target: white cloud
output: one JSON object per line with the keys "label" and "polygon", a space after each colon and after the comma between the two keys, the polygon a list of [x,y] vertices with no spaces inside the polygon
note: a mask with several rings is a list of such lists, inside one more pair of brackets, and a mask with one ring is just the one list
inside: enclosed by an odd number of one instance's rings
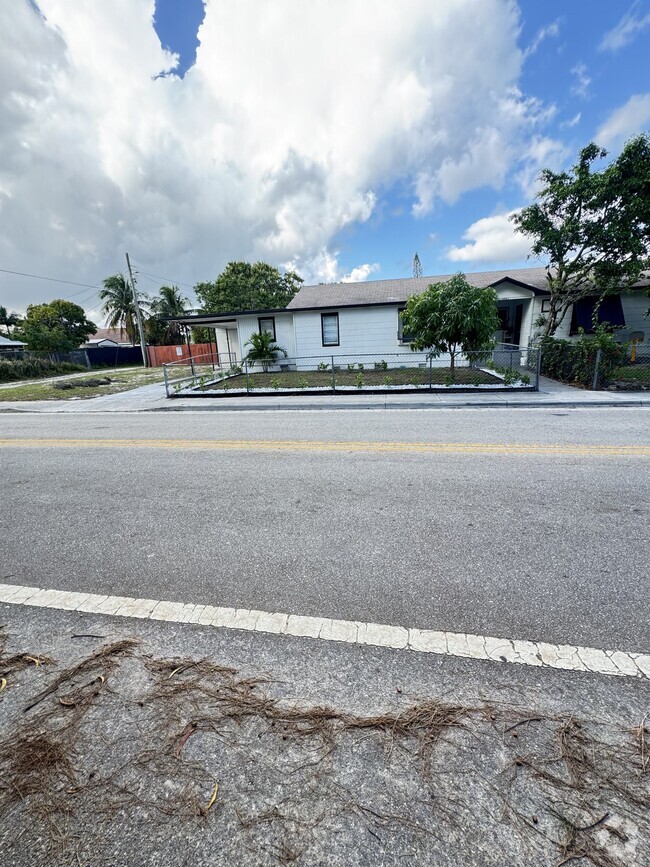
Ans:
{"label": "white cloud", "polygon": [[[5,267],[92,283],[122,268],[125,249],[146,270],[189,283],[214,277],[230,259],[263,259],[275,263],[294,261],[308,274],[342,276],[331,241],[345,226],[369,219],[381,191],[399,180],[414,189],[417,213],[426,213],[440,197],[449,203],[476,186],[499,187],[535,128],[551,111],[516,89],[522,63],[517,6],[510,0],[404,0],[398,5],[376,0],[313,0],[309,4],[286,0],[207,0],[195,65],[183,77],[158,74],[175,69],[177,58],[162,48],[153,27],[154,0],[74,0],[38,0],[43,18],[24,0],[0,5],[0,257]],[[64,287],[1,278],[0,295],[6,307],[24,307],[26,302],[71,293]]]}
{"label": "white cloud", "polygon": [[470,242],[461,247],[453,246],[447,251],[447,259],[458,262],[486,263],[505,262],[515,262],[524,259],[530,252],[531,243],[526,237],[516,231],[509,219],[510,214],[500,214],[480,219],[472,224],[463,235],[463,239]]}
{"label": "white cloud", "polygon": [[561,123],[560,126],[563,128],[572,128],[576,126],[580,121],[582,116],[581,112],[577,112],[573,117]]}
{"label": "white cloud", "polygon": [[366,280],[372,274],[377,273],[380,269],[379,263],[367,263],[354,268],[347,274],[343,276],[341,282],[361,282]]}
{"label": "white cloud", "polygon": [[571,69],[571,74],[576,78],[571,88],[571,92],[575,95],[583,98],[587,96],[588,90],[591,80],[586,65],[583,63],[579,63]]}
{"label": "white cloud", "polygon": [[630,137],[647,129],[650,124],[650,93],[631,96],[625,104],[614,111],[596,133],[595,140],[599,145],[608,148],[620,146]]}
{"label": "white cloud", "polygon": [[638,7],[638,2],[635,2],[631,8],[612,29],[605,34],[599,46],[599,50],[616,52],[635,39],[637,35],[650,26],[650,13],[642,16],[635,15],[635,11]]}
{"label": "white cloud", "polygon": [[524,58],[527,58],[536,52],[543,41],[549,38],[554,38],[558,36],[560,31],[560,19],[557,19],[550,24],[544,27],[540,28],[529,46],[524,50]]}
{"label": "white cloud", "polygon": [[311,257],[296,258],[282,264],[286,269],[295,270],[305,279],[308,284],[347,282],[358,282],[365,281],[370,275],[379,271],[380,267],[379,263],[365,263],[355,267],[347,274],[338,262],[339,252],[323,248]]}
{"label": "white cloud", "polygon": [[547,168],[553,171],[559,171],[570,154],[569,148],[561,141],[550,137],[536,136],[529,143],[525,150],[521,155],[519,168],[515,175],[525,199],[530,200],[534,198],[540,189],[540,184],[538,179],[541,169]]}

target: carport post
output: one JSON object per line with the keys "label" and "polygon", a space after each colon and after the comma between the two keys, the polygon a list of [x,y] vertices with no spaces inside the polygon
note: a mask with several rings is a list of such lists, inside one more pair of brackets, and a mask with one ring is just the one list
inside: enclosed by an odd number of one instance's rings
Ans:
{"label": "carport post", "polygon": [[188,355],[190,363],[193,378],[195,374],[194,361],[192,354],[190,338],[190,329],[186,324],[185,329],[186,342],[188,351]]}

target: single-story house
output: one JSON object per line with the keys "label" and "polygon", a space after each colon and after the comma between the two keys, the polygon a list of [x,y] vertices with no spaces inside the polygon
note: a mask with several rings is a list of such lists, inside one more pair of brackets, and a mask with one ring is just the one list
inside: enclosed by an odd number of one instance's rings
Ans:
{"label": "single-story house", "polygon": [[[285,349],[289,358],[333,359],[345,364],[344,356],[363,355],[380,357],[409,352],[409,336],[403,332],[400,314],[410,296],[422,293],[433,283],[449,279],[451,275],[443,275],[349,283],[324,284],[303,286],[286,308],[260,311],[242,311],[220,314],[192,314],[173,319],[183,324],[213,328],[219,356],[232,362],[240,361],[247,353],[246,344],[252,333],[269,331],[281,347]],[[498,313],[501,326],[495,335],[496,343],[527,348],[536,333],[535,321],[548,309],[549,297],[544,267],[470,273],[466,277],[472,285],[496,290]],[[621,327],[621,339],[633,337],[640,342],[648,342],[650,323],[644,316],[649,304],[647,293],[650,279],[646,279],[631,291],[604,299],[599,308],[599,319]],[[578,334],[578,327],[591,328],[594,299],[587,298],[575,305],[571,316],[567,315],[555,335],[560,338],[569,338]]]}
{"label": "single-story house", "polygon": [[0,354],[6,355],[10,355],[17,352],[21,352],[25,350],[28,344],[24,342],[10,339],[0,335]]}
{"label": "single-story house", "polygon": [[81,348],[85,348],[104,347],[129,346],[140,345],[132,343],[125,331],[115,328],[100,328],[92,337],[85,342]]}

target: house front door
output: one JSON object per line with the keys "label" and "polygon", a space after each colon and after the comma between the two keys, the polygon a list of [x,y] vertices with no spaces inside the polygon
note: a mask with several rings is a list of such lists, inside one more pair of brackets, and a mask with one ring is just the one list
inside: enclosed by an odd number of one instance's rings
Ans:
{"label": "house front door", "polygon": [[500,325],[495,337],[497,343],[508,344],[519,346],[521,337],[521,329],[523,317],[524,305],[525,301],[511,300],[497,301],[497,313]]}

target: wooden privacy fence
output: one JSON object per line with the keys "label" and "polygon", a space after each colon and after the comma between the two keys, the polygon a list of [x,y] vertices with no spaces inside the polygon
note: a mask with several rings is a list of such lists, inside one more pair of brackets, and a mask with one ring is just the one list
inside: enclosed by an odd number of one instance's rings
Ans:
{"label": "wooden privacy fence", "polygon": [[218,363],[218,355],[214,344],[200,343],[202,344],[190,344],[189,348],[186,344],[181,345],[161,346],[149,346],[148,351],[149,361],[150,365],[156,367],[168,362],[179,361],[190,358],[190,350],[192,357],[202,356],[201,360],[203,364]]}

